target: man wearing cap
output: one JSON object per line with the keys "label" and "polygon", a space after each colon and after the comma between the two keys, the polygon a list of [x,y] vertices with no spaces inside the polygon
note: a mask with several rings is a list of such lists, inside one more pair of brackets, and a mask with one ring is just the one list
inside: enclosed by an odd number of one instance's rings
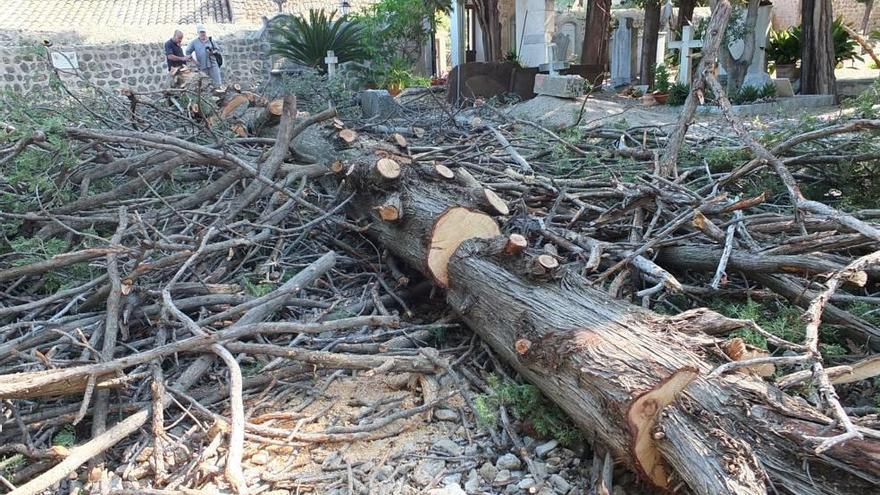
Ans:
{"label": "man wearing cap", "polygon": [[198,69],[209,74],[215,86],[222,84],[220,69],[214,54],[220,52],[219,47],[216,46],[212,39],[207,36],[207,32],[204,25],[199,24],[197,27],[198,37],[192,40],[187,47],[185,51],[186,55],[188,56],[194,53],[197,61]]}

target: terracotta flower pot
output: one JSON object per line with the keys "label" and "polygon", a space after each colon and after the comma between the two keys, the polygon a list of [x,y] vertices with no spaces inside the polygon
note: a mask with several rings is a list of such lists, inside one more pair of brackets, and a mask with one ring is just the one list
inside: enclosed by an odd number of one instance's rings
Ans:
{"label": "terracotta flower pot", "polygon": [[658,104],[663,105],[667,104],[668,94],[664,93],[660,93],[654,92],[652,95],[657,103]]}
{"label": "terracotta flower pot", "polygon": [[796,79],[796,64],[777,64],[775,70],[776,74],[776,78],[781,79],[787,79],[792,80]]}
{"label": "terracotta flower pot", "polygon": [[387,90],[391,96],[396,96],[401,93],[402,89],[403,89],[401,84],[389,84],[387,88]]}

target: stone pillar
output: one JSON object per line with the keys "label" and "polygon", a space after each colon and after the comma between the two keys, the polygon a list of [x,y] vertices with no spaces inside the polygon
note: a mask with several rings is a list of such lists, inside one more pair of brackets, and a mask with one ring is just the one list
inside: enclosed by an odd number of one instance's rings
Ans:
{"label": "stone pillar", "polygon": [[550,42],[555,29],[555,13],[553,0],[516,0],[516,33],[518,53],[524,65],[534,67],[547,62],[547,46]]}
{"label": "stone pillar", "polygon": [[467,26],[465,25],[464,4],[464,0],[454,0],[452,3],[452,9],[450,22],[451,48],[451,62],[453,67],[461,64],[465,62],[465,42],[467,35]]}

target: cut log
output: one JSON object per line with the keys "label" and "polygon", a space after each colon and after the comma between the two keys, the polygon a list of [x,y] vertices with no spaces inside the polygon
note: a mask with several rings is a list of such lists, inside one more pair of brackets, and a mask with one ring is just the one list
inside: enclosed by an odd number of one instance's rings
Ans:
{"label": "cut log", "polygon": [[532,265],[532,275],[545,275],[553,272],[559,265],[558,261],[552,255],[543,254],[536,257]]}
{"label": "cut log", "polygon": [[685,367],[676,371],[661,382],[653,389],[645,393],[635,400],[629,408],[627,416],[633,440],[633,449],[637,466],[640,470],[642,475],[651,481],[654,485],[665,489],[669,488],[669,482],[670,478],[667,466],[660,453],[655,446],[654,429],[660,412],[673,402],[679,394],[683,390],[700,374],[695,367]]}
{"label": "cut log", "polygon": [[235,94],[234,96],[224,101],[220,115],[222,119],[227,119],[233,116],[239,108],[249,103],[247,96],[240,94]]}
{"label": "cut log", "polygon": [[450,180],[455,178],[455,173],[450,169],[444,165],[440,164],[435,164],[434,169],[438,175],[445,179]]}
{"label": "cut log", "polygon": [[386,158],[382,158],[377,161],[375,165],[375,172],[377,176],[384,179],[391,180],[398,178],[401,173],[401,167],[396,161]]}
{"label": "cut log", "polygon": [[401,134],[399,133],[394,133],[392,136],[393,139],[398,146],[402,148],[406,148],[408,145],[406,138]]}
{"label": "cut log", "polygon": [[[369,233],[401,260],[426,273],[447,290],[446,297],[463,321],[524,377],[567,412],[588,437],[608,446],[612,456],[661,490],[677,491],[681,483],[697,494],[764,494],[771,482],[776,492],[800,494],[869,494],[880,479],[880,440],[873,438],[851,441],[816,456],[806,435],[830,436],[840,431],[827,416],[801,400],[790,397],[753,374],[739,373],[709,378],[709,374],[719,363],[701,350],[708,336],[694,336],[677,331],[674,320],[609,297],[575,273],[565,272],[554,278],[537,279],[522,270],[522,259],[504,253],[509,238],[479,239],[499,235],[500,229],[490,216],[474,211],[469,192],[448,182],[431,182],[430,177],[412,173],[393,184],[406,192],[403,198],[407,216],[405,222],[370,222]],[[352,185],[360,188],[352,201],[352,213],[370,211],[389,191],[366,180]],[[657,407],[652,427],[645,419],[652,408],[646,401]],[[635,432],[630,419],[639,419],[644,427]]]}
{"label": "cut log", "polygon": [[482,213],[459,207],[453,207],[439,216],[430,231],[429,250],[426,258],[427,262],[428,272],[438,285],[442,287],[447,287],[449,282],[447,270],[449,259],[463,241],[473,238],[490,238],[500,235],[500,231],[496,222],[490,217]]}
{"label": "cut log", "polygon": [[265,130],[278,124],[281,118],[283,107],[283,99],[277,99],[268,103],[262,112],[256,117],[251,125],[251,133],[254,135],[259,135]]}
{"label": "cut log", "polygon": [[349,145],[353,143],[357,140],[357,133],[350,129],[341,129],[338,134],[339,138],[344,142]]}
{"label": "cut log", "polygon": [[482,191],[482,197],[491,209],[501,215],[509,215],[509,209],[505,201],[493,191],[485,187]]}
{"label": "cut log", "polygon": [[385,221],[398,221],[402,218],[403,212],[401,204],[400,195],[395,193],[390,196],[387,199],[383,204],[376,207],[377,210],[381,219]]}
{"label": "cut log", "polygon": [[528,242],[526,238],[520,234],[511,234],[508,238],[504,248],[504,253],[508,255],[513,255],[518,254],[526,249]]}

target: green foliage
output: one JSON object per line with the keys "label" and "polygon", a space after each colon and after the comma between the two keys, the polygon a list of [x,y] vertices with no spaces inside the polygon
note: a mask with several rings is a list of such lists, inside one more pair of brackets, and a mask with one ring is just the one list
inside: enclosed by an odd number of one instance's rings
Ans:
{"label": "green foliage", "polygon": [[277,284],[269,282],[261,281],[256,283],[252,282],[246,278],[242,278],[242,284],[249,295],[256,297],[261,297],[270,293],[277,288]]}
{"label": "green foliage", "polygon": [[770,99],[775,98],[777,91],[776,85],[773,81],[765,83],[759,90],[760,98],[765,99]]}
{"label": "green foliage", "polygon": [[875,118],[880,116],[880,78],[876,78],[870,87],[861,93],[860,95],[849,102],[848,106],[855,109],[855,113],[862,118]]}
{"label": "green foliage", "polygon": [[74,426],[70,424],[65,424],[57,431],[53,437],[52,444],[69,448],[73,446],[76,442],[76,432]]}
{"label": "green foliage", "polygon": [[517,65],[518,67],[523,68],[524,64],[515,50],[509,50],[504,57],[504,61],[513,63]]}
{"label": "green foliage", "polygon": [[[802,43],[802,26],[793,26],[783,32],[772,31],[766,53],[769,59],[780,65],[794,64],[801,59]],[[836,18],[832,24],[832,37],[834,45],[834,61],[836,66],[844,60],[854,59],[861,61],[862,57],[858,53],[858,43],[844,30],[844,22],[842,18]]]}
{"label": "green foliage", "polygon": [[48,259],[56,255],[66,252],[67,248],[67,244],[64,240],[55,238],[44,241],[38,238],[25,238],[19,237],[9,241],[9,246],[12,252],[18,253],[20,256],[12,262],[12,266],[20,266]]}
{"label": "green foliage", "polygon": [[655,76],[654,89],[658,92],[662,94],[668,94],[670,90],[670,75],[666,65],[660,64],[655,67]]}
{"label": "green foliage", "polygon": [[358,16],[357,20],[364,26],[366,38],[369,42],[368,51],[369,59],[382,65],[393,57],[402,57],[410,66],[417,60],[422,46],[438,23],[439,15],[451,12],[451,2],[447,0],[381,0],[369,8],[366,12]]}
{"label": "green foliage", "polygon": [[668,99],[667,100],[668,105],[673,106],[679,106],[684,104],[690,92],[690,88],[689,85],[676,82],[670,86]]}
{"label": "green foliage", "polygon": [[493,393],[476,396],[475,405],[478,423],[484,427],[494,426],[497,420],[499,406],[506,406],[511,408],[514,415],[522,421],[528,421],[541,436],[555,439],[566,447],[581,439],[581,433],[562,410],[547,400],[535,386],[527,384],[522,385],[502,383],[493,375],[488,380]]}
{"label": "green foliage", "polygon": [[297,107],[313,113],[317,113],[326,109],[330,103],[344,116],[355,108],[353,101],[354,91],[350,89],[354,82],[348,79],[352,74],[342,73],[330,80],[325,74],[310,70],[293,75],[283,75],[278,84],[273,86],[267,93],[268,97],[277,98],[287,94],[297,95]]}
{"label": "green foliage", "polygon": [[271,43],[270,54],[279,55],[300,64],[326,72],[326,65],[324,61],[327,51],[333,50],[340,63],[350,61],[364,60],[369,56],[365,47],[364,26],[357,20],[343,17],[334,20],[336,11],[327,15],[324,10],[309,9],[308,19],[301,16],[285,16],[271,29]]}
{"label": "green foliage", "polygon": [[[733,318],[753,320],[766,331],[776,336],[794,343],[802,343],[805,336],[805,326],[802,309],[792,305],[770,302],[760,302],[750,299],[743,303],[733,303],[719,300],[712,304],[713,308],[726,316]],[[846,349],[841,345],[837,331],[823,324],[820,328],[820,352],[826,359],[846,355]],[[766,338],[762,335],[750,328],[744,328],[733,332],[732,336],[740,337],[747,343],[765,350],[770,350]]]}
{"label": "green foliage", "polygon": [[832,22],[832,36],[834,45],[835,61],[835,66],[845,60],[854,60],[863,61],[863,58],[858,54],[859,45],[849,34],[844,28],[844,20],[839,17]]}
{"label": "green foliage", "polygon": [[770,39],[766,51],[767,58],[779,65],[788,65],[797,63],[800,59],[801,55],[801,33],[799,27],[792,27],[786,30],[782,31],[771,30]]}
{"label": "green foliage", "polygon": [[737,93],[730,98],[731,102],[736,105],[751,103],[761,98],[761,89],[751,86],[743,86]]}

